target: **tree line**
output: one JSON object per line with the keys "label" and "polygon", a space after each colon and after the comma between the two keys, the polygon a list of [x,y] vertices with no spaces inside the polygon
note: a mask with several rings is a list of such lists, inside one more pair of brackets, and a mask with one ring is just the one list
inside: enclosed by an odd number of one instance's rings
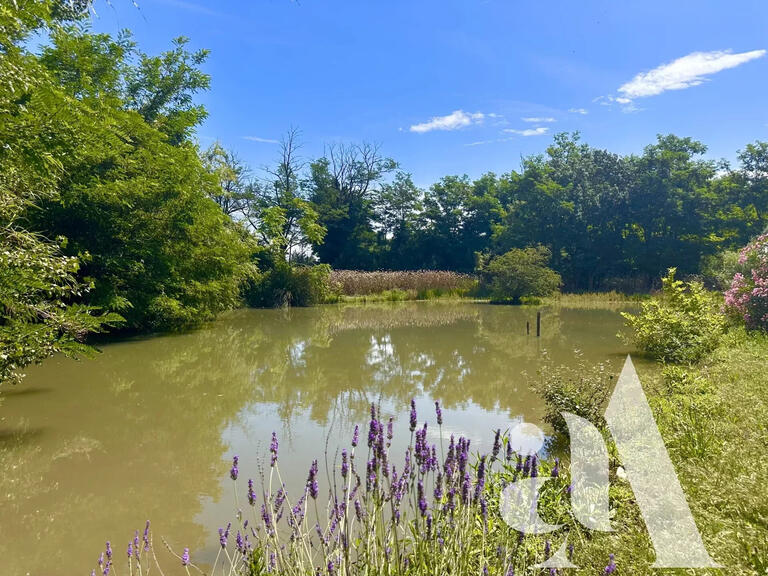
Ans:
{"label": "tree line", "polygon": [[142,332],[193,327],[240,303],[265,304],[304,289],[296,274],[313,274],[311,263],[351,269],[441,269],[471,273],[479,263],[516,248],[546,249],[567,290],[644,289],[674,264],[681,274],[697,273],[709,256],[741,246],[765,228],[768,215],[768,143],[747,144],[736,167],[704,159],[705,145],[691,139],[665,134],[638,155],[622,156],[581,143],[578,134],[558,134],[544,154],[525,158],[520,168],[501,175],[447,176],[424,190],[375,144],[331,144],[320,158],[304,159],[298,130],[287,131],[275,164],[259,175],[219,142],[202,150],[194,135],[207,113],[195,96],[209,87],[210,78],[201,70],[208,52],[191,50],[185,37],[176,39],[169,51],[155,56],[142,53],[127,31],[115,36],[90,32],[87,24],[88,1],[20,0],[0,6],[0,325],[3,353],[2,377],[59,349],[79,352],[85,334],[114,327]]}

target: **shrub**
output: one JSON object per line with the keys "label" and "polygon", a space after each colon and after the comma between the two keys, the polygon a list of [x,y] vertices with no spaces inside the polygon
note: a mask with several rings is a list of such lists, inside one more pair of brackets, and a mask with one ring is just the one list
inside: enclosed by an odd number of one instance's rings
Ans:
{"label": "shrub", "polygon": [[566,366],[554,367],[546,367],[542,370],[540,383],[536,385],[536,390],[544,400],[546,405],[544,420],[552,426],[554,430],[567,435],[567,425],[561,413],[566,412],[579,416],[602,428],[604,425],[603,408],[613,388],[614,377],[609,365],[602,363],[592,367],[580,363],[575,369]]}
{"label": "shrub", "polygon": [[737,272],[733,277],[730,287],[725,293],[725,309],[733,315],[742,318],[748,329],[768,331],[768,233],[758,237],[739,252],[738,262],[743,267],[745,272]]}
{"label": "shrub", "polygon": [[637,315],[622,313],[633,333],[625,338],[653,357],[662,361],[675,363],[696,362],[717,346],[724,329],[724,316],[719,313],[712,297],[699,282],[686,283],[675,278],[676,269],[671,268],[666,277],[662,279],[662,290],[660,294],[641,305],[641,312]]}
{"label": "shrub", "polygon": [[326,301],[331,296],[330,267],[324,264],[309,266],[292,266],[281,262],[271,269],[254,279],[250,280],[246,290],[245,298],[247,305],[255,307],[308,306]]}
{"label": "shrub", "polygon": [[520,304],[522,297],[540,297],[549,296],[558,290],[561,284],[561,278],[556,272],[547,267],[551,254],[549,250],[541,246],[522,249],[513,249],[502,255],[490,258],[481,256],[478,263],[477,271],[480,275],[481,291],[490,295],[492,301]]}
{"label": "shrub", "polygon": [[744,267],[740,262],[739,252],[728,250],[706,257],[703,262],[701,274],[702,280],[706,285],[718,290],[725,290],[730,287],[734,276],[739,272],[744,272]]}

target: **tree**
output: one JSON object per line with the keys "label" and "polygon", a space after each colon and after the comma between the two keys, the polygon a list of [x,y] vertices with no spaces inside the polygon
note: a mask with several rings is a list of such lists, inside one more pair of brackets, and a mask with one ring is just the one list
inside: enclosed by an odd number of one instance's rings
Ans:
{"label": "tree", "polygon": [[277,260],[289,263],[296,259],[308,259],[310,246],[322,245],[326,230],[319,222],[318,214],[311,203],[303,197],[300,185],[300,174],[304,164],[298,154],[301,147],[298,130],[292,128],[281,140],[279,158],[276,167],[267,170],[269,178],[263,183],[254,182],[250,186],[248,200],[246,204],[245,217],[251,228],[257,235],[261,244],[268,247]]}
{"label": "tree", "polygon": [[213,189],[211,197],[219,206],[224,213],[230,217],[244,213],[248,207],[249,192],[247,179],[249,172],[248,168],[238,157],[235,152],[226,149],[217,141],[202,153],[201,158],[206,169],[215,176],[219,186]]}
{"label": "tree", "polygon": [[415,186],[410,175],[399,170],[392,181],[382,185],[376,195],[374,202],[374,213],[380,239],[379,242],[389,246],[384,261],[387,267],[395,269],[405,267],[412,261],[413,252],[416,247],[414,243],[416,230],[416,216],[422,208],[422,191]]}
{"label": "tree", "polygon": [[561,283],[560,275],[547,267],[550,257],[549,250],[541,246],[522,249],[513,249],[500,256],[490,257],[480,257],[477,270],[481,279],[481,288],[489,294],[492,300],[500,302],[508,301],[516,304],[520,303],[523,297],[538,297],[549,296],[559,288]]}
{"label": "tree", "polygon": [[[90,254],[79,272],[94,287],[85,297],[86,303],[123,314],[129,328],[143,330],[177,329],[196,325],[238,302],[241,283],[251,271],[251,249],[244,230],[225,215],[211,198],[223,195],[219,180],[207,171],[189,137],[205,112],[191,101],[192,94],[204,85],[206,77],[194,69],[205,55],[188,53],[180,40],[173,51],[155,59],[142,55],[136,65],[124,39],[115,40],[70,27],[58,30],[40,60],[48,74],[59,75],[65,106],[50,106],[38,92],[30,93],[26,117],[39,119],[39,125],[25,137],[34,142],[45,143],[44,157],[53,158],[61,165],[56,194],[40,201],[40,209],[29,213],[30,226],[49,237],[67,237],[66,255]],[[12,144],[18,144],[24,117],[11,120]]]}
{"label": "tree", "polygon": [[382,156],[378,146],[370,144],[354,145],[329,145],[324,156],[310,164],[309,197],[319,215],[319,222],[328,230],[322,244],[313,243],[314,249],[322,261],[339,268],[352,267],[367,269],[376,267],[377,237],[372,226],[374,216],[373,203],[376,187],[385,176],[396,168],[396,163],[391,159]]}
{"label": "tree", "polygon": [[[0,198],[0,383],[20,381],[25,366],[41,361],[53,353],[86,354],[92,351],[84,342],[87,335],[117,324],[121,320],[117,315],[101,314],[93,308],[78,302],[91,286],[78,279],[80,259],[63,255],[61,250],[64,240],[52,240],[27,230],[29,211],[43,200],[55,197],[62,169],[58,139],[41,140],[37,137],[55,123],[62,126],[79,121],[77,110],[43,67],[23,49],[26,39],[45,25],[75,16],[72,11],[62,12],[60,2],[20,2],[15,6],[0,9],[0,94]],[[56,112],[58,116],[31,113],[37,107]]]}

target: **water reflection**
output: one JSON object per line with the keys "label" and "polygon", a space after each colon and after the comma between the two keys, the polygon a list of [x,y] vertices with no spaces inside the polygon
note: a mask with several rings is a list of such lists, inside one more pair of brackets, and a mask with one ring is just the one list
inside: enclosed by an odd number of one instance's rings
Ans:
{"label": "water reflection", "polygon": [[212,553],[216,528],[232,514],[231,488],[225,480],[228,456],[241,454],[241,476],[256,476],[272,429],[281,435],[281,467],[289,483],[302,484],[309,461],[327,451],[330,459],[355,422],[364,422],[371,401],[381,402],[385,413],[400,416],[412,397],[417,397],[420,414],[433,420],[433,400],[445,405],[445,435],[458,432],[486,442],[493,427],[508,427],[521,419],[539,423],[542,407],[526,382],[535,375],[543,353],[556,363],[569,363],[578,348],[587,361],[617,360],[627,352],[614,336],[622,323],[616,310],[544,310],[542,338],[526,335],[526,321],[535,322],[535,310],[464,303],[405,303],[388,305],[284,310],[245,310],[234,312],[205,330],[187,334],[134,340],[108,345],[97,359],[78,363],[56,358],[31,372],[23,386],[3,391],[4,403],[0,409],[0,546],[5,574],[68,574],[89,571],[106,539],[112,539],[119,552],[147,518],[177,546],[188,546],[200,554]]}

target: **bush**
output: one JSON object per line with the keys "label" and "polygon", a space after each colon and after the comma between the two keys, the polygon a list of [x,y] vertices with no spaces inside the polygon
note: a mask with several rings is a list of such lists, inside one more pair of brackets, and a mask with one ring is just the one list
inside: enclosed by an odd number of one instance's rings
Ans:
{"label": "bush", "polygon": [[492,301],[519,304],[524,297],[541,297],[550,296],[559,289],[561,282],[559,274],[547,267],[551,254],[549,250],[541,246],[522,249],[513,249],[502,255],[490,258],[480,256],[477,271],[480,276],[480,288],[482,292],[488,294]]}
{"label": "bush", "polygon": [[680,363],[696,362],[718,345],[725,324],[723,315],[719,313],[712,297],[699,282],[686,283],[675,278],[676,269],[671,268],[666,277],[662,279],[662,290],[661,294],[642,304],[640,315],[622,313],[628,326],[633,329],[633,334],[624,338],[654,358],[667,362]]}
{"label": "bush", "polygon": [[278,263],[275,267],[256,278],[250,280],[246,288],[245,298],[247,305],[256,307],[308,306],[324,302],[331,296],[330,269],[328,265],[322,264],[311,266],[291,266],[286,263]]}
{"label": "bush", "polygon": [[603,408],[613,388],[614,375],[607,364],[599,364],[593,367],[580,363],[575,369],[566,366],[554,367],[548,366],[542,370],[540,383],[534,387],[544,400],[546,405],[544,420],[552,426],[555,431],[567,435],[567,425],[561,413],[566,412],[582,417],[600,427],[604,427]]}
{"label": "bush", "polygon": [[717,290],[725,290],[730,287],[734,276],[739,272],[744,272],[744,266],[739,263],[739,252],[728,250],[706,257],[703,261],[701,274],[702,280],[707,286]]}
{"label": "bush", "polygon": [[734,275],[729,289],[725,293],[725,307],[728,312],[743,319],[748,329],[768,331],[768,233],[758,237],[739,252],[738,263],[744,268],[744,273],[738,272]]}

